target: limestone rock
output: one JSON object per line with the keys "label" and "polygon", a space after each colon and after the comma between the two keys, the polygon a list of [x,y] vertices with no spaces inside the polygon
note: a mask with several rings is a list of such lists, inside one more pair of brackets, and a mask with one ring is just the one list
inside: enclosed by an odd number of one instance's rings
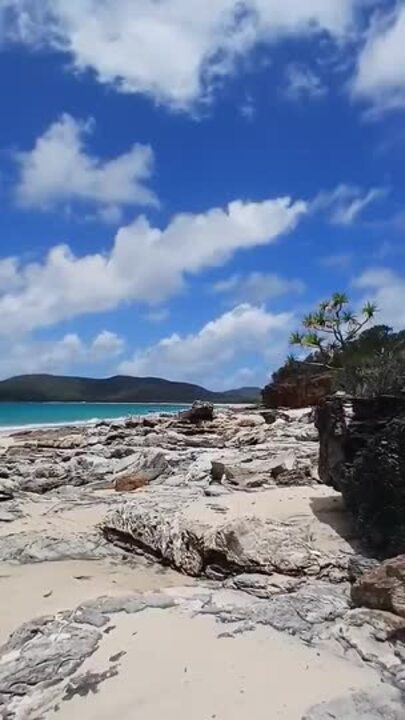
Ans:
{"label": "limestone rock", "polygon": [[294,502],[290,514],[288,510],[288,489],[262,490],[257,501],[254,493],[232,493],[213,499],[201,495],[196,488],[170,488],[166,486],[152,486],[137,493],[136,498],[109,512],[102,525],[107,538],[113,540],[124,539],[124,547],[134,546],[150,553],[186,573],[195,576],[205,574],[216,577],[248,572],[270,574],[277,573],[293,576],[329,577],[336,582],[348,577],[348,560],[354,551],[349,543],[342,539],[338,533],[319,522],[309,507],[316,493],[314,488],[297,488],[295,492],[303,498],[302,511],[308,502],[307,513],[297,517]]}
{"label": "limestone rock", "polygon": [[119,475],[115,477],[115,490],[125,492],[137,490],[155,480],[168,468],[168,463],[165,456],[161,451],[152,450],[146,451],[137,454],[135,461],[131,456],[130,471]]}
{"label": "limestone rock", "polygon": [[101,636],[100,632],[94,627],[71,624],[45,617],[36,621],[27,623],[18,629],[10,638],[7,644],[0,649],[0,709],[2,696],[6,702],[12,695],[21,697],[32,692],[33,688],[45,684],[51,685],[59,682],[72,673],[81,665],[85,658],[91,655],[96,649]]}
{"label": "limestone rock", "polygon": [[401,679],[400,675],[405,663],[405,624],[403,619],[389,612],[360,608],[347,611],[330,630],[330,637],[334,637],[346,654],[355,654],[357,658],[378,668],[385,680],[397,684]]}
{"label": "limestone rock", "polygon": [[188,411],[181,413],[180,417],[183,421],[185,420],[191,423],[198,423],[203,422],[212,421],[214,417],[214,404],[207,402],[195,401],[192,406],[192,408]]}
{"label": "limestone rock", "polygon": [[149,480],[141,473],[143,472],[135,473],[137,472],[122,476],[115,479],[114,487],[117,492],[130,492],[135,491],[149,484]]}
{"label": "limestone rock", "polygon": [[104,541],[103,537],[91,528],[89,532],[76,533],[65,537],[54,533],[38,532],[18,533],[0,536],[0,560],[4,562],[17,562],[22,564],[71,559],[76,560],[90,560],[108,557],[112,556],[112,548]]}
{"label": "limestone rock", "polygon": [[242,414],[237,421],[238,426],[244,428],[253,428],[260,427],[266,424],[266,420],[261,416],[263,415]]}
{"label": "limestone rock", "polygon": [[404,555],[385,562],[378,567],[364,574],[355,584],[352,588],[352,597],[353,603],[357,606],[363,606],[375,609],[388,611],[405,618],[405,557]]}
{"label": "limestone rock", "polygon": [[379,561],[373,558],[366,557],[359,554],[357,554],[350,558],[348,567],[349,571],[349,579],[351,583],[354,583],[362,577],[366,573],[376,568],[380,565]]}
{"label": "limestone rock", "polygon": [[298,588],[305,581],[301,578],[297,578],[276,574],[271,575],[253,574],[246,573],[234,577],[227,582],[227,586],[239,590],[246,592],[259,598],[268,599],[278,594],[289,593]]}
{"label": "limestone rock", "polygon": [[361,692],[351,695],[346,698],[340,698],[334,701],[321,704],[311,709],[303,716],[302,720],[346,720],[405,720],[405,709],[400,692],[386,689],[384,692],[380,690],[376,690],[372,692]]}

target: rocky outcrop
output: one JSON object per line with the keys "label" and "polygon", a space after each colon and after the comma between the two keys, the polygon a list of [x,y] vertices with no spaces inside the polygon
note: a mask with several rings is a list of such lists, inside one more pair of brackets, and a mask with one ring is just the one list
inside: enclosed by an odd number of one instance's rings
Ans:
{"label": "rocky outcrop", "polygon": [[[348,578],[348,562],[354,551],[355,540],[352,535],[350,526],[343,522],[338,508],[334,508],[334,498],[321,487],[296,487],[293,496],[287,487],[261,491],[259,497],[253,492],[224,493],[213,500],[194,489],[162,487],[149,487],[137,493],[136,497],[108,513],[102,524],[106,537],[127,549],[131,547],[144,550],[162,561],[191,576],[206,575],[215,579],[245,572],[269,575],[277,573],[293,577],[317,577],[340,581]],[[340,532],[323,522],[324,518],[336,523]],[[312,510],[317,507],[318,518]]]}
{"label": "rocky outcrop", "polygon": [[321,400],[331,392],[332,384],[332,376],[324,373],[317,375],[298,375],[288,380],[275,382],[271,383],[264,388],[262,392],[262,397],[264,405],[268,408],[285,408],[296,409],[309,407],[318,405]]}
{"label": "rocky outcrop", "polygon": [[364,574],[352,587],[352,597],[353,603],[357,606],[364,606],[373,609],[388,611],[405,618],[405,555],[397,557],[382,564],[378,567]]}
{"label": "rocky outcrop", "polygon": [[319,475],[322,481],[342,493],[347,507],[354,515],[361,536],[375,551],[387,557],[405,552],[405,398],[382,397],[372,400],[359,400],[348,402],[338,398],[325,399],[316,412],[316,423],[320,437]]}
{"label": "rocky outcrop", "polygon": [[214,405],[209,402],[205,402],[197,401],[193,403],[193,404],[191,409],[180,414],[182,420],[188,421],[192,423],[198,423],[206,421],[212,421],[214,416]]}
{"label": "rocky outcrop", "polygon": [[[353,608],[350,585],[376,564],[362,555],[353,522],[337,492],[318,483],[318,437],[311,410],[249,412],[217,408],[212,420],[191,421],[166,414],[69,429],[25,433],[0,450],[0,559],[5,562],[0,608],[3,636],[35,614],[47,616],[21,626],[0,649],[0,716],[26,719],[52,716],[60,708],[64,717],[105,715],[109,696],[113,710],[138,706],[135,685],[146,701],[174,690],[166,670],[175,659],[172,648],[180,644],[174,682],[185,676],[178,693],[183,708],[187,682],[217,676],[222,697],[229,700],[241,675],[253,680],[249,692],[244,683],[236,699],[250,703],[241,711],[256,714],[251,700],[262,687],[261,707],[275,715],[284,715],[285,696],[280,699],[280,714],[266,682],[257,682],[257,670],[278,665],[284,661],[285,686],[304,690],[304,703],[285,712],[313,720],[333,716],[340,720],[401,720],[400,691],[405,691],[405,619],[397,614],[402,601],[397,591],[383,585],[390,598],[380,611],[363,595],[359,602],[370,607]],[[324,467],[345,462],[341,442],[347,434],[348,416],[344,408],[335,444],[325,456]],[[232,666],[243,657],[245,672],[234,672],[235,681],[225,684],[221,651],[226,649]],[[131,593],[138,582],[144,590],[167,586],[165,595]],[[198,669],[208,633],[213,635],[201,676]],[[311,676],[316,690],[309,698],[305,692]],[[143,662],[142,646],[152,658],[151,668]],[[221,709],[208,706],[204,716],[213,717]],[[30,593],[16,593],[23,578]],[[182,577],[161,565],[171,565],[184,573]],[[322,680],[327,676],[333,679],[328,693]],[[255,642],[251,656],[246,650],[249,641]],[[121,695],[124,679],[129,695]],[[224,715],[234,717],[232,706]],[[299,681],[305,667],[305,684]],[[188,707],[179,717],[191,715]],[[145,486],[132,493],[141,481]],[[335,481],[335,466],[329,479]]]}

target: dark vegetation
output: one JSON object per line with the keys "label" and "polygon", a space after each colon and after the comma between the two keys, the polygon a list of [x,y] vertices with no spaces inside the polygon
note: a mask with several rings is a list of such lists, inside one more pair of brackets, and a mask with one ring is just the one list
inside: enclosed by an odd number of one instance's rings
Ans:
{"label": "dark vegetation", "polygon": [[141,378],[118,376],[106,379],[96,379],[47,375],[23,375],[0,382],[0,402],[117,402],[140,403],[191,403],[197,400],[225,403],[257,402],[260,394],[259,388],[243,388],[220,393],[215,393],[197,385],[169,381],[156,378]]}
{"label": "dark vegetation", "polygon": [[363,308],[359,317],[348,308],[349,302],[344,294],[336,294],[329,300],[320,304],[317,310],[303,319],[304,333],[296,332],[291,337],[291,344],[312,350],[303,360],[296,360],[292,355],[288,358],[284,366],[273,375],[273,383],[293,381],[295,377],[308,378],[326,375],[331,378],[331,390],[340,390],[356,397],[376,397],[382,394],[401,394],[405,389],[405,331],[395,332],[389,326],[381,325],[369,326],[376,316],[377,308],[369,302]]}

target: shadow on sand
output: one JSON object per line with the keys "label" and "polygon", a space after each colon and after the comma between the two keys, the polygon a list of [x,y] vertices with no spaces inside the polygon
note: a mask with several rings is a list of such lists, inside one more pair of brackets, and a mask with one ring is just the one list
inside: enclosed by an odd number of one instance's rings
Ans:
{"label": "shadow on sand", "polygon": [[345,507],[342,497],[332,492],[330,496],[320,498],[318,497],[311,498],[310,505],[312,511],[319,521],[321,523],[329,526],[352,547],[356,553],[369,554],[364,546],[356,529],[354,520]]}

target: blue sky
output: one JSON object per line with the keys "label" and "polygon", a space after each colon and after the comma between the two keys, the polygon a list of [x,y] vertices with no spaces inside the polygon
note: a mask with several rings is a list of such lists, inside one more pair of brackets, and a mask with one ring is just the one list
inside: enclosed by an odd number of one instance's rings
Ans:
{"label": "blue sky", "polygon": [[383,0],[183,0],[0,0],[0,83],[4,105],[0,117],[0,196],[2,225],[0,255],[0,377],[31,371],[104,376],[120,373],[152,375],[201,383],[215,389],[262,383],[286,356],[289,335],[310,306],[337,290],[348,291],[356,307],[364,298],[377,300],[380,322],[405,327],[405,3]]}

